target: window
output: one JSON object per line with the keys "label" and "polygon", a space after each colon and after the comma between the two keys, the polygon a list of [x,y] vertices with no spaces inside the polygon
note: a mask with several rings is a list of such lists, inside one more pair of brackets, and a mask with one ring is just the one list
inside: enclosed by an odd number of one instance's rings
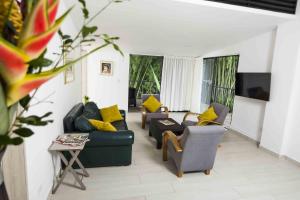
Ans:
{"label": "window", "polygon": [[238,65],[239,57],[238,55],[228,56],[208,58],[204,58],[203,71],[202,88],[201,103],[209,105],[213,102],[216,102],[225,105],[230,108],[230,111],[232,111],[233,107],[235,92],[235,86],[236,76]]}
{"label": "window", "polygon": [[160,92],[161,77],[162,71],[163,61],[163,57],[159,56],[154,56],[134,55],[130,55],[130,76],[129,87],[134,89],[136,93],[136,99],[140,99],[142,94],[159,94]]}

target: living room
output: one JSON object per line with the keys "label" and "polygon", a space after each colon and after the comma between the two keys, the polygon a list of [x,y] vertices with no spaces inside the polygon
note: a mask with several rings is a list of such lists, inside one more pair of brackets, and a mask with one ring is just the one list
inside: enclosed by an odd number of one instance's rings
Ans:
{"label": "living room", "polygon": [[[109,200],[192,199],[273,200],[299,199],[300,173],[299,127],[297,123],[300,97],[299,79],[300,17],[296,0],[283,1],[221,1],[189,0],[89,1],[55,0],[51,1],[39,0],[32,8],[22,1],[6,0],[0,3],[1,22],[10,19],[17,30],[11,32],[11,26],[0,23],[2,34],[0,42],[1,83],[0,132],[2,168],[0,199],[32,200],[49,199],[105,199]],[[24,36],[18,35],[18,12],[14,12],[13,19],[6,12],[9,5],[15,9],[25,8],[34,9],[40,5],[49,12],[49,21],[54,20],[52,13],[58,7],[54,27],[60,27],[60,31],[37,51],[40,46],[30,49],[31,40],[25,40],[28,35],[35,34],[41,29],[40,17],[33,18],[38,12],[29,12],[28,22],[23,24]],[[68,145],[62,150],[56,143],[57,138],[74,132],[89,133],[89,140],[73,152]],[[247,94],[237,90],[247,78],[265,90],[263,95]],[[212,109],[217,116],[214,120],[203,121],[205,112]],[[222,81],[216,82],[207,69],[217,68],[226,67],[214,73],[217,79],[222,76]],[[8,127],[5,116],[17,116]],[[58,18],[74,5],[61,23]],[[41,73],[56,65],[53,74]],[[153,59],[142,59],[134,65],[135,57],[150,57]],[[134,88],[133,103],[130,103],[130,88]],[[39,24],[31,31],[31,18]],[[24,67],[28,71],[14,78]],[[29,87],[38,86],[29,89],[17,88],[23,84]],[[153,100],[148,108],[145,102],[151,98]],[[49,28],[50,33],[57,32],[58,28]],[[44,62],[31,62],[28,57]],[[95,119],[104,123],[94,125]],[[104,119],[109,118],[118,116],[114,121]],[[39,75],[41,79],[29,82]],[[63,151],[70,151],[71,155],[66,155]],[[19,37],[21,42],[14,46]],[[204,138],[194,138],[195,134]],[[78,32],[83,36],[76,38]],[[19,70],[9,69],[17,66]],[[21,9],[24,18],[26,12]],[[158,107],[151,109],[158,102]],[[209,62],[214,62],[211,68]],[[93,131],[88,130],[93,125]],[[218,87],[213,94],[214,87]]]}

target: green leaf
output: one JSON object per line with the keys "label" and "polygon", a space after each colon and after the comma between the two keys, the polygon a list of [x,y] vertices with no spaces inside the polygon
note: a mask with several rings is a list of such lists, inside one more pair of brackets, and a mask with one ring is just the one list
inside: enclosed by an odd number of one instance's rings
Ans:
{"label": "green leaf", "polygon": [[31,99],[30,95],[28,95],[26,96],[19,101],[21,102],[19,102],[22,107],[26,110],[28,110],[28,105]]}
{"label": "green leaf", "polygon": [[4,91],[1,84],[0,85],[0,135],[2,135],[7,134],[9,127],[9,118],[8,109],[6,105],[6,100]]}
{"label": "green leaf", "polygon": [[119,40],[121,38],[117,37],[112,37],[109,39],[114,40]]}
{"label": "green leaf", "polygon": [[124,56],[123,52],[121,51],[118,45],[114,44],[113,43],[113,48],[117,51],[123,56]]}
{"label": "green leaf", "polygon": [[33,135],[34,133],[31,129],[27,128],[18,128],[20,129],[15,129],[13,132],[18,135],[22,137],[29,137]]}
{"label": "green leaf", "polygon": [[52,120],[43,120],[45,121],[41,120],[46,117],[47,117],[53,113],[49,112],[44,115],[40,117],[35,115],[33,115],[26,117],[20,117],[16,119],[20,122],[20,123],[34,126],[44,126],[48,124],[48,123],[52,123],[54,121]]}
{"label": "green leaf", "polygon": [[89,27],[87,26],[83,26],[82,29],[82,37],[84,38],[88,36],[88,35],[93,33],[97,31],[98,27],[97,29],[97,26],[93,26]]}
{"label": "green leaf", "polygon": [[29,65],[28,71],[29,73],[33,73],[33,71],[39,69],[37,70],[42,71],[43,66],[44,67],[47,67],[51,65],[53,62],[53,61],[44,57],[47,51],[47,48],[39,57],[33,60],[32,60],[28,63]]}
{"label": "green leaf", "polygon": [[52,112],[47,112],[47,113],[40,117],[41,118],[45,118],[53,114]]}
{"label": "green leaf", "polygon": [[82,11],[85,19],[88,19],[89,17],[89,12],[86,8],[82,8]]}
{"label": "green leaf", "polygon": [[105,39],[109,39],[110,38],[108,34],[103,34],[103,36]]}
{"label": "green leaf", "polygon": [[59,36],[62,38],[63,38],[63,34],[60,28],[58,31]]}
{"label": "green leaf", "polygon": [[86,7],[86,3],[85,0],[77,0],[83,5],[81,6]]}
{"label": "green leaf", "polygon": [[59,28],[58,33],[62,40],[68,39],[72,37],[69,35],[65,35]]}
{"label": "green leaf", "polygon": [[64,35],[63,34],[62,39],[68,39],[72,37],[69,35]]}
{"label": "green leaf", "polygon": [[0,135],[0,145],[21,145],[19,144],[23,143],[23,139],[21,137],[17,137],[11,138],[7,135]]}
{"label": "green leaf", "polygon": [[24,140],[20,137],[14,137],[16,138],[11,138],[10,141],[12,145],[18,145],[22,144]]}
{"label": "green leaf", "polygon": [[88,39],[80,41],[80,43],[91,42],[97,41],[94,39]]}
{"label": "green leaf", "polygon": [[71,39],[67,39],[64,41],[64,45],[66,45],[72,43],[74,41]]}

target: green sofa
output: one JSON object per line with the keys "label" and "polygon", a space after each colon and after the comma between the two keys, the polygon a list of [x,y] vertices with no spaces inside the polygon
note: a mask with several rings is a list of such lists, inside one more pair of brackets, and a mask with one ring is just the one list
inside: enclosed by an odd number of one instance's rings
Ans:
{"label": "green sofa", "polygon": [[96,167],[111,166],[125,166],[131,164],[132,156],[132,145],[134,142],[134,133],[130,130],[128,130],[125,111],[121,110],[120,111],[124,119],[124,120],[113,122],[112,125],[116,127],[118,131],[113,133],[111,132],[99,131],[94,128],[88,123],[87,119],[91,119],[102,120],[100,113],[98,108],[94,102],[90,102],[85,105],[81,103],[75,105],[63,119],[64,131],[66,133],[89,133],[89,137],[90,141],[86,143],[84,150],[79,154],[79,158],[83,165],[88,168]]}

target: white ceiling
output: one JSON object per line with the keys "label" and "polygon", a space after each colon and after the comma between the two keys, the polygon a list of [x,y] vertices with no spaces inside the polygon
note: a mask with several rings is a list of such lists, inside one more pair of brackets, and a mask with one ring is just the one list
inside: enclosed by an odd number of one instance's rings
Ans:
{"label": "white ceiling", "polygon": [[[99,26],[101,33],[106,33],[121,37],[119,43],[122,49],[130,53],[140,54],[157,55],[200,56],[206,53],[249,38],[273,29],[279,24],[292,17],[284,14],[278,14],[267,11],[262,11],[223,4],[209,2],[200,0],[131,0],[128,2],[118,3],[112,5],[95,20],[95,24]],[[91,13],[98,11],[108,0],[86,0]],[[77,25],[80,20],[79,13],[75,10],[72,17]]]}

